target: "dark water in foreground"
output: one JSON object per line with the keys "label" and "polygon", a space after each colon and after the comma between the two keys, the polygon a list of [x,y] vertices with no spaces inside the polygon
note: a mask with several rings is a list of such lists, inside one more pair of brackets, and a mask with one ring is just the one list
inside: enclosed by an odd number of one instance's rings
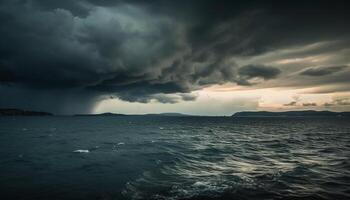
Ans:
{"label": "dark water in foreground", "polygon": [[[2,117],[0,121],[0,199],[50,199],[232,199],[350,199],[350,120],[343,118],[245,118],[237,119],[218,117],[98,117]],[[79,153],[74,150],[89,150],[89,153]]]}

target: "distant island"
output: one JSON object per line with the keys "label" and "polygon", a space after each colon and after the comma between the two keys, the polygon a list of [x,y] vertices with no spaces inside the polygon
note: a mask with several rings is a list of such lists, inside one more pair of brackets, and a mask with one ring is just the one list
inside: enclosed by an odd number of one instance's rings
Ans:
{"label": "distant island", "polygon": [[193,115],[189,115],[180,113],[160,113],[158,114],[145,114],[145,116],[164,116],[179,117],[191,116]]}
{"label": "distant island", "polygon": [[1,109],[0,107],[0,116],[49,116],[53,115],[52,113],[37,111],[33,111],[17,109]]}
{"label": "distant island", "polygon": [[188,115],[180,113],[158,113],[142,114],[125,114],[111,113],[107,112],[109,113],[93,114],[77,114],[73,116],[156,116],[173,117],[179,117],[190,116],[192,115]]}
{"label": "distant island", "polygon": [[[230,117],[350,117],[350,112],[341,112],[323,111],[305,110],[303,111],[284,111],[280,112],[260,111],[244,111],[235,113]],[[201,116],[193,115],[178,113],[161,113],[139,114],[125,114],[113,113],[107,112],[109,113],[91,114],[84,114],[66,115],[69,116],[82,117],[107,116],[105,117],[112,116],[134,116],[155,117],[211,117],[209,116]],[[0,108],[0,116],[53,116],[54,114],[47,112],[27,110],[9,108],[3,109]],[[219,117],[221,116],[216,116]]]}
{"label": "distant island", "polygon": [[350,112],[341,112],[323,111],[306,110],[304,111],[291,111],[279,112],[259,111],[250,111],[238,112],[232,115],[232,117],[350,117]]}
{"label": "distant island", "polygon": [[76,114],[72,116],[83,117],[87,116],[85,117],[94,116],[129,116],[124,114],[111,113],[107,112],[109,113],[94,114]]}

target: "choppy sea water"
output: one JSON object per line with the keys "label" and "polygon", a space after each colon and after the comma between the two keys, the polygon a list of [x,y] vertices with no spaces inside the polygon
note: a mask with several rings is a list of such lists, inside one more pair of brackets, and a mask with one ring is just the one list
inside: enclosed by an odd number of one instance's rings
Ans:
{"label": "choppy sea water", "polygon": [[1,117],[0,122],[0,199],[123,199],[282,199],[350,199],[350,118],[240,118],[218,117]]}

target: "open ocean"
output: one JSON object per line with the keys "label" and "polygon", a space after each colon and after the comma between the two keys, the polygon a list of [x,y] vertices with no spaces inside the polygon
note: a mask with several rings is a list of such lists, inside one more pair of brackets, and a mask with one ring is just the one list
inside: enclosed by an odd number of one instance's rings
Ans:
{"label": "open ocean", "polygon": [[0,200],[26,200],[101,199],[105,200],[144,199],[162,199],[166,200],[187,199],[344,199],[350,199],[350,118],[246,118],[210,117],[94,116],[96,117],[0,117]]}

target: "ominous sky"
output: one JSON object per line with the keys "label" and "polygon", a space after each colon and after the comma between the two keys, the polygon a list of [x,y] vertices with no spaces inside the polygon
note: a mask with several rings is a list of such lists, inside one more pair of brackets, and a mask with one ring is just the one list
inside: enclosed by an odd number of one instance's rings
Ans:
{"label": "ominous sky", "polygon": [[144,113],[177,112],[205,115],[229,115],[240,110],[293,110],[306,109],[343,111],[350,109],[350,5],[345,1],[239,1],[205,0],[36,0],[0,0],[0,107],[6,107],[48,111],[60,114],[114,112],[125,113]]}

